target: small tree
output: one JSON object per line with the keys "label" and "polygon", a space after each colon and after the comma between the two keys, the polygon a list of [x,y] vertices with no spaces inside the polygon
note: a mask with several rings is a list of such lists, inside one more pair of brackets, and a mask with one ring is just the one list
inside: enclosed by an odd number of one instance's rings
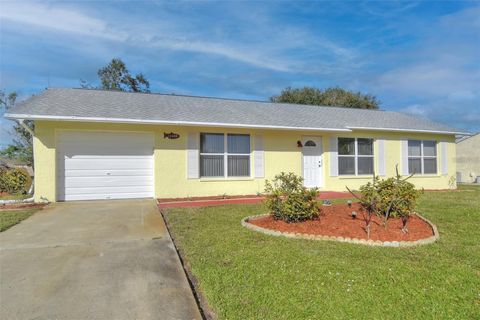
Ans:
{"label": "small tree", "polygon": [[[18,123],[16,121],[12,128],[13,130],[12,134],[13,138],[12,144],[8,145],[6,149],[0,151],[0,155],[4,156],[11,159],[16,159],[28,165],[33,166],[33,148],[32,144],[33,142],[31,134],[22,126]],[[17,97],[17,92],[12,92],[8,94],[4,91],[0,90],[0,109],[4,109],[5,112],[14,107]],[[30,128],[31,131],[34,131],[34,122],[29,120],[24,122],[25,125]]]}
{"label": "small tree", "polygon": [[377,191],[377,185],[379,180],[378,176],[373,175],[373,181],[366,184],[360,187],[360,197],[352,191],[347,187],[347,189],[354,197],[358,199],[360,204],[363,217],[365,224],[364,230],[366,231],[368,240],[370,238],[371,224],[372,219],[374,215],[379,215],[378,204],[380,202],[379,195]]}
{"label": "small tree", "polygon": [[[142,73],[137,74],[134,76],[130,73],[125,63],[121,59],[113,58],[108,65],[98,70],[97,74],[101,83],[98,89],[134,92],[139,92],[150,93],[150,83]],[[83,80],[80,80],[81,87],[91,89],[95,89],[95,86]]]}
{"label": "small tree", "polygon": [[384,227],[387,228],[388,220],[392,217],[400,217],[402,221],[402,230],[404,233],[408,232],[408,221],[416,206],[417,201],[422,191],[416,190],[414,185],[407,181],[413,174],[406,178],[402,178],[398,171],[398,166],[396,166],[396,176],[388,179],[380,180],[378,176],[373,175],[373,181],[366,184],[360,187],[360,192],[361,196],[356,195],[347,186],[347,189],[354,197],[358,199],[363,210],[367,212],[364,218],[366,225],[365,229],[369,238],[370,232],[370,223],[374,214],[380,217],[383,221]]}

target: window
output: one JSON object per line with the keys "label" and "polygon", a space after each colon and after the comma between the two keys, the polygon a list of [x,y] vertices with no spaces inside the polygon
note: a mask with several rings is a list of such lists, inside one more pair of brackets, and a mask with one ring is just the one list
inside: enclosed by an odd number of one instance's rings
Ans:
{"label": "window", "polygon": [[243,134],[234,134],[202,133],[200,139],[201,148],[200,153],[200,173],[201,177],[250,177],[250,136]]}
{"label": "window", "polygon": [[310,140],[308,140],[305,144],[304,146],[307,147],[316,147],[316,143],[314,141]]}
{"label": "window", "polygon": [[338,166],[340,175],[362,175],[373,174],[373,165],[374,161],[373,148],[373,139],[363,138],[338,138]]}
{"label": "window", "polygon": [[220,177],[224,176],[224,155],[225,151],[224,136],[223,134],[201,134],[201,138],[200,165],[200,175],[207,177]]}
{"label": "window", "polygon": [[437,164],[436,143],[435,141],[421,140],[408,140],[408,162],[409,174],[437,174]]}

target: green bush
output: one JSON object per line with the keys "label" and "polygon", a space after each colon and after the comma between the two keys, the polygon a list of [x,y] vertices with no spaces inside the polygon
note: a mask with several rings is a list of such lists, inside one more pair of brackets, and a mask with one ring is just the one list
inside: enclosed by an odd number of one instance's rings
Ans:
{"label": "green bush", "polygon": [[0,168],[0,192],[6,192],[11,194],[26,193],[29,186],[31,182],[31,179],[24,169],[19,168],[15,168],[11,169]]}
{"label": "green bush", "polygon": [[379,177],[374,175],[373,181],[366,184],[360,187],[360,192],[361,196],[359,197],[354,194],[359,200],[361,207],[368,213],[365,217],[367,235],[369,234],[371,215],[375,214],[382,218],[384,226],[387,227],[388,219],[392,217],[401,217],[403,224],[402,231],[407,232],[407,224],[410,216],[414,211],[419,197],[422,191],[416,190],[414,185],[407,181],[411,176],[403,179],[399,173],[397,167],[397,176],[386,179],[380,180]]}
{"label": "green bush", "polygon": [[421,191],[415,189],[414,185],[397,175],[397,177],[378,181],[377,185],[377,189],[379,200],[377,204],[377,208],[383,217],[385,227],[390,217],[400,217],[403,222],[403,230],[407,232],[407,225],[409,217],[415,210]]}
{"label": "green bush", "polygon": [[271,181],[267,180],[265,188],[266,198],[265,204],[275,220],[282,220],[286,222],[298,222],[306,220],[318,218],[320,211],[320,207],[317,200],[318,192],[316,188],[312,189],[308,189],[303,186],[303,179],[293,173],[288,173],[282,172]]}

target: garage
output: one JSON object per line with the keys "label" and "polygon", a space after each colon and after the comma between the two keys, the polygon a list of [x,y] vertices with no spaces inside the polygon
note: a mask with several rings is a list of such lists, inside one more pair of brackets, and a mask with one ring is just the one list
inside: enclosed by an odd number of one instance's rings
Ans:
{"label": "garage", "polygon": [[149,133],[72,131],[60,131],[57,136],[57,200],[62,201],[107,199],[154,198],[154,180],[153,159],[154,139],[153,134]]}

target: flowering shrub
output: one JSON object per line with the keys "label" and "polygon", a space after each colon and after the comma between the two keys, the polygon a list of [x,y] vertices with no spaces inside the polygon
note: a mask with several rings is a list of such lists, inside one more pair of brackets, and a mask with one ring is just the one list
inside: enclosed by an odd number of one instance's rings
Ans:
{"label": "flowering shrub", "polygon": [[265,203],[270,212],[275,220],[282,220],[286,222],[298,222],[306,220],[318,218],[320,211],[320,206],[317,200],[318,192],[316,188],[312,189],[308,189],[303,186],[303,179],[293,173],[288,173],[282,172],[271,181],[267,180],[265,188],[266,198]]}

